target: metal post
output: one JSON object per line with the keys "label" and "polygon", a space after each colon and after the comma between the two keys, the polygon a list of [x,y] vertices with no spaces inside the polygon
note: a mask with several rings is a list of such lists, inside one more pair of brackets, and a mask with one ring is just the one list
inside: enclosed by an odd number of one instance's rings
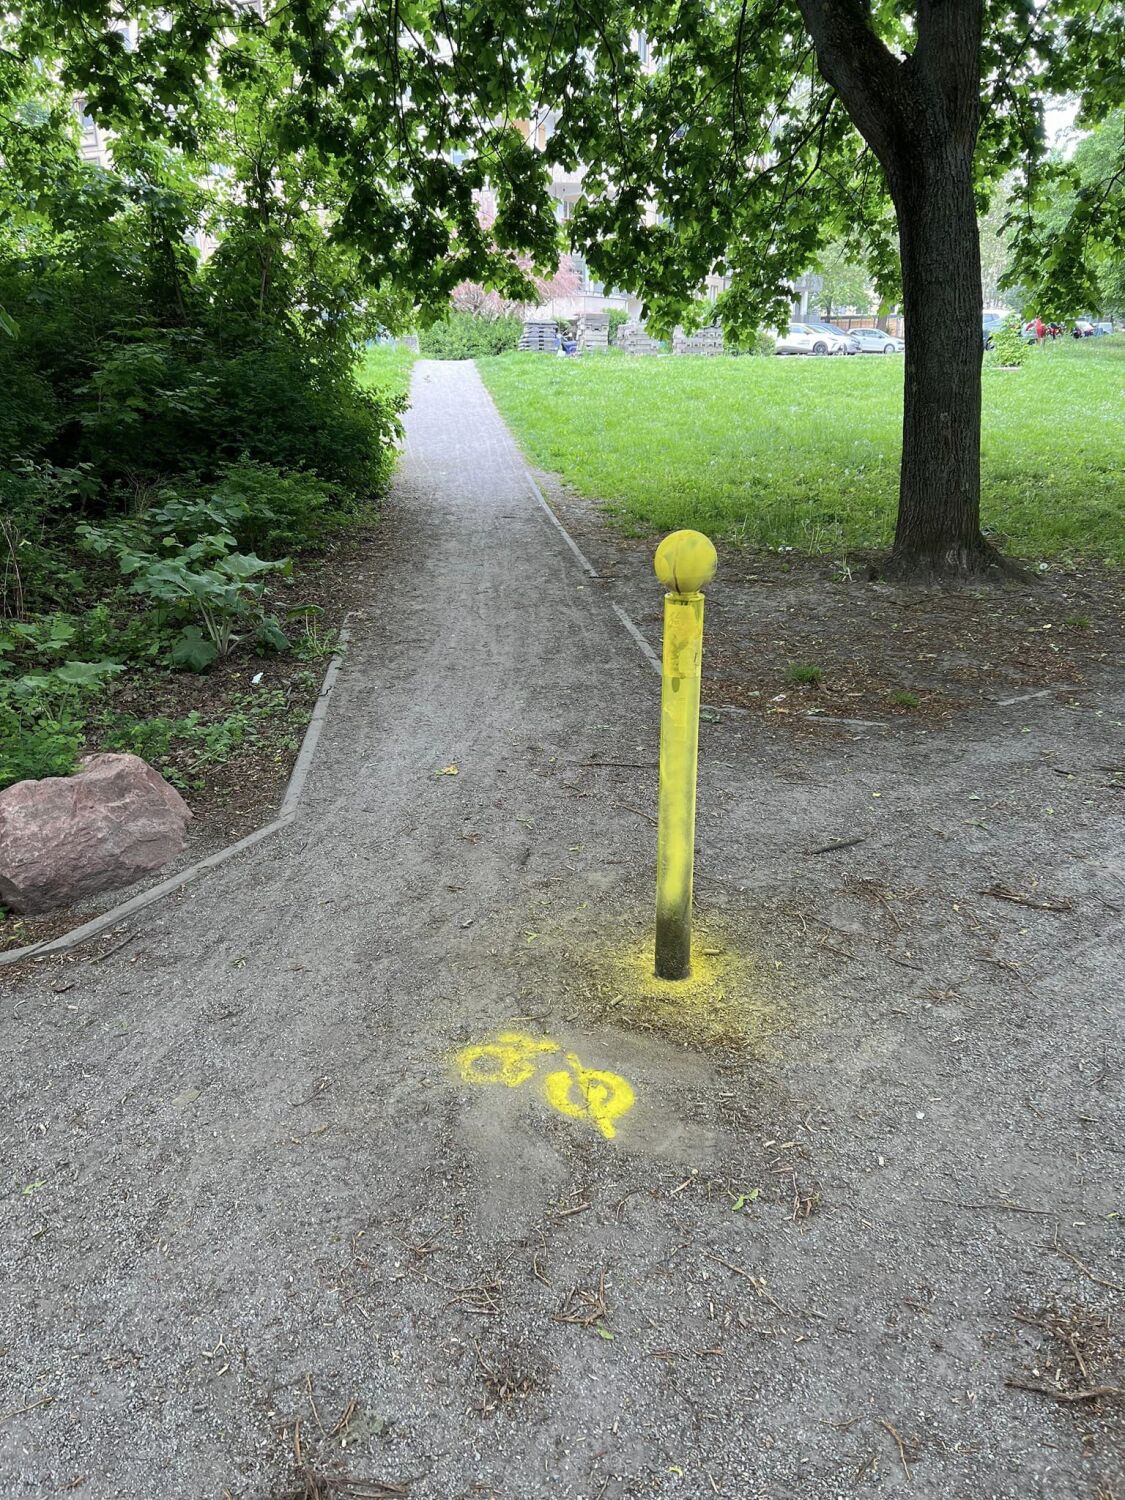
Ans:
{"label": "metal post", "polygon": [[655,555],[655,574],[666,587],[664,617],[659,792],[655,965],[656,977],[675,980],[691,976],[691,931],[700,685],[704,600],[700,588],[713,577],[717,561],[714,545],[702,533],[686,530],[672,533],[662,541]]}

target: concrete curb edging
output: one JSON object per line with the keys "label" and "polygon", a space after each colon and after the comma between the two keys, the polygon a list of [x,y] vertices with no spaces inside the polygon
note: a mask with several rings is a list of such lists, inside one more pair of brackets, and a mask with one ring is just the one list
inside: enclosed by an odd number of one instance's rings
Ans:
{"label": "concrete curb edging", "polygon": [[56,939],[48,940],[0,953],[0,968],[31,958],[68,950],[85,942],[190,883],[203,874],[286,827],[294,820],[320,735],[327,717],[329,703],[350,638],[351,611],[345,617],[338,634],[336,649],[326,671],[276,818],[237,841],[200,860]]}
{"label": "concrete curb edging", "polygon": [[627,631],[637,644],[656,673],[662,677],[663,671],[661,661],[653,647],[649,643],[625,609],[615,601],[611,601],[611,606],[621,622]]}
{"label": "concrete curb edging", "polygon": [[[585,572],[591,579],[599,579],[599,575],[543,494],[540,487],[529,470],[525,470],[525,476],[531,490],[550,523],[554,526]],[[615,601],[609,600],[611,607],[658,675],[662,675],[662,665],[656,653],[625,609]]]}
{"label": "concrete curb edging", "polygon": [[598,578],[598,573],[569,533],[546,499],[531,473],[526,470],[526,477],[532,491],[549,520],[558,531],[588,576],[592,578]]}

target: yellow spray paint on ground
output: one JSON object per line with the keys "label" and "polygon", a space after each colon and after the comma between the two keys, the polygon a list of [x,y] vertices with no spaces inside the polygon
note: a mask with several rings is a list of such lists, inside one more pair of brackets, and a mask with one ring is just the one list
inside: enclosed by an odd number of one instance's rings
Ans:
{"label": "yellow spray paint on ground", "polygon": [[[572,1119],[590,1121],[607,1140],[616,1137],[616,1121],[633,1107],[636,1097],[630,1084],[619,1075],[606,1071],[586,1068],[576,1054],[564,1051],[559,1042],[509,1030],[498,1033],[492,1042],[467,1046],[457,1053],[454,1060],[463,1082],[517,1088],[538,1076],[546,1102],[560,1113]],[[566,1067],[541,1074],[540,1069],[546,1058],[562,1054]]]}
{"label": "yellow spray paint on ground", "polygon": [[769,953],[745,946],[738,935],[710,925],[696,933],[691,977],[681,980],[663,980],[653,975],[652,951],[643,928],[615,936],[603,935],[577,950],[561,943],[556,947],[545,933],[544,951],[555,959],[561,978],[557,983],[571,1013],[593,1023],[659,1035],[695,1049],[759,1053],[768,1048],[770,1037],[793,1026],[792,979]]}

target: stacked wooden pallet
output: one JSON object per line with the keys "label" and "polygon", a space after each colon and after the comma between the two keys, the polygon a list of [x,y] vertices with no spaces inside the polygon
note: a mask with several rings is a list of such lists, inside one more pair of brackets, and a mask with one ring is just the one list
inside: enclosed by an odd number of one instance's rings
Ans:
{"label": "stacked wooden pallet", "polygon": [[678,354],[711,356],[723,355],[724,350],[722,328],[711,324],[688,333],[681,328],[676,329],[673,336],[673,353]]}
{"label": "stacked wooden pallet", "polygon": [[523,329],[518,347],[522,351],[555,353],[558,330],[555,320],[545,321],[529,320],[524,322]]}
{"label": "stacked wooden pallet", "polygon": [[604,352],[608,349],[609,339],[609,318],[606,312],[585,312],[578,315],[577,322],[576,343],[580,352]]}
{"label": "stacked wooden pallet", "polygon": [[629,354],[644,355],[663,353],[663,346],[659,341],[649,337],[642,322],[636,320],[632,320],[622,326],[618,333],[617,346]]}

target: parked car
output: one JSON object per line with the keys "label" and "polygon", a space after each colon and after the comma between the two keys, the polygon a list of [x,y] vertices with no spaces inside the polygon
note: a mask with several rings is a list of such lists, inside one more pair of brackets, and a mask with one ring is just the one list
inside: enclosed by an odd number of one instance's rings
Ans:
{"label": "parked car", "polygon": [[983,348],[987,350],[993,346],[993,336],[1005,323],[1005,318],[997,314],[985,313],[982,317],[982,328]]}
{"label": "parked car", "polygon": [[877,328],[858,328],[850,331],[858,346],[858,354],[887,354],[902,353],[905,348],[904,340]]}
{"label": "parked car", "polygon": [[848,354],[856,354],[860,353],[858,342],[854,337],[852,332],[823,321],[810,323],[810,326],[819,331],[826,331],[846,340]]}
{"label": "parked car", "polygon": [[1073,325],[1073,337],[1076,339],[1094,336],[1095,330],[1093,323],[1086,319],[1077,319]]}
{"label": "parked car", "polygon": [[779,354],[845,354],[849,351],[846,337],[825,327],[798,322],[793,322],[785,333],[778,336],[775,350]]}
{"label": "parked car", "polygon": [[1094,323],[1094,336],[1105,336],[1114,334],[1114,325],[1112,321],[1108,320],[1105,320]]}

